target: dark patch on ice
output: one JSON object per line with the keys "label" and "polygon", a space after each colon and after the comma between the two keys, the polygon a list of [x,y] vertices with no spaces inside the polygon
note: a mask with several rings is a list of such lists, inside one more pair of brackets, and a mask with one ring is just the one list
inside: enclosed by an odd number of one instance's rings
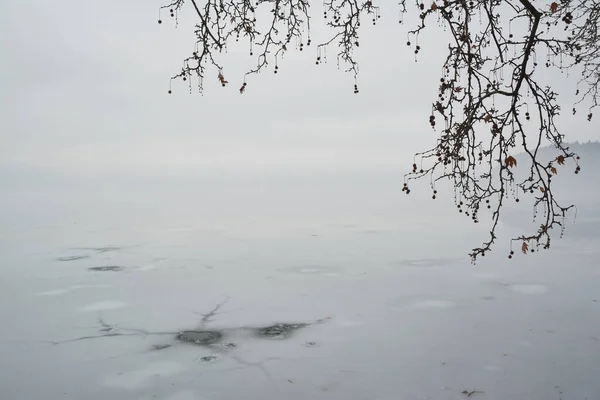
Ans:
{"label": "dark patch on ice", "polygon": [[60,257],[56,259],[59,261],[64,262],[80,260],[82,259],[86,259],[90,257],[89,255],[73,255],[75,256],[70,256]]}
{"label": "dark patch on ice", "polygon": [[151,346],[151,350],[158,351],[166,349],[172,346],[169,344],[156,344]]}
{"label": "dark patch on ice", "polygon": [[305,343],[305,346],[308,347],[316,347],[317,345],[317,343],[313,341],[309,341]]}
{"label": "dark patch on ice", "polygon": [[363,230],[359,232],[359,233],[367,235],[376,235],[381,234],[386,232],[383,230],[378,230],[372,229],[370,230]]}
{"label": "dark patch on ice", "polygon": [[109,266],[105,266],[93,267],[88,268],[88,270],[93,271],[98,271],[102,272],[111,271],[115,272],[122,271],[125,269],[124,267],[113,265]]}
{"label": "dark patch on ice", "polygon": [[80,248],[75,248],[72,250],[96,251],[95,252],[99,253],[103,253],[113,251],[118,251],[123,249],[122,247],[114,246],[103,246],[105,247],[100,247]]}
{"label": "dark patch on ice", "polygon": [[192,343],[199,345],[210,345],[218,343],[222,339],[223,335],[220,331],[193,331],[183,331],[178,333],[177,337],[179,340]]}
{"label": "dark patch on ice", "polygon": [[225,343],[224,342],[223,347],[230,349],[239,347],[238,346],[237,344],[232,342],[227,342],[229,343]]}
{"label": "dark patch on ice", "polygon": [[461,393],[465,395],[466,397],[470,397],[469,398],[475,394],[481,394],[485,393],[483,391],[473,390],[474,391],[463,390]]}
{"label": "dark patch on ice", "polygon": [[209,355],[211,356],[205,356],[200,358],[200,361],[204,362],[208,362],[213,361],[217,359],[217,357],[213,355]]}
{"label": "dark patch on ice", "polygon": [[484,296],[480,299],[490,301],[492,300],[495,300],[495,297],[493,296]]}
{"label": "dark patch on ice", "polygon": [[305,323],[293,324],[278,323],[271,326],[259,328],[256,329],[255,332],[258,336],[263,337],[275,339],[282,339],[286,338],[290,336],[296,331],[309,325]]}
{"label": "dark patch on ice", "polygon": [[402,266],[421,267],[443,266],[458,262],[459,260],[454,259],[438,258],[423,258],[421,259],[408,259],[396,261],[394,264]]}
{"label": "dark patch on ice", "polygon": [[107,247],[103,247],[91,248],[91,250],[98,251],[96,252],[101,253],[113,251],[118,251],[123,249],[121,247],[113,246],[105,246]]}

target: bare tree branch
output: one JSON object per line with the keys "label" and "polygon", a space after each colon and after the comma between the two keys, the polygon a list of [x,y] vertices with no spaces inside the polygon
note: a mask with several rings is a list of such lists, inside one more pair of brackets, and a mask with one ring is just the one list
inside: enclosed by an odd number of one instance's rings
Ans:
{"label": "bare tree branch", "polygon": [[[491,250],[497,239],[496,233],[502,210],[509,200],[520,201],[521,196],[529,195],[542,215],[538,231],[514,237],[524,253],[550,247],[552,231],[558,229],[562,237],[565,216],[573,206],[563,206],[553,192],[552,179],[569,160],[575,164],[575,173],[579,172],[579,157],[567,147],[555,121],[561,110],[557,100],[558,95],[539,73],[538,54],[546,50],[547,57],[543,66],[564,71],[576,70],[581,73],[576,90],[577,99],[572,110],[576,114],[576,107],[588,102],[590,109],[585,117],[590,121],[600,98],[600,0],[562,0],[554,1],[510,0],[438,0],[428,4],[415,0],[414,8],[408,7],[407,0],[399,0],[400,16],[413,10],[419,15],[418,24],[408,31],[408,45],[417,57],[421,49],[418,40],[420,33],[427,28],[426,22],[433,18],[446,28],[448,43],[437,99],[433,103],[429,124],[440,133],[437,142],[431,149],[416,154],[412,171],[405,176],[404,191],[410,194],[409,181],[428,177],[436,199],[436,182],[449,179],[453,184],[457,209],[476,223],[480,222],[482,209],[491,212],[490,237],[470,252],[473,261]],[[299,52],[311,45],[309,0],[201,0],[190,0],[198,20],[195,31],[197,48],[184,62],[181,71],[171,78],[189,80],[194,74],[198,77],[200,90],[209,64],[216,68],[218,80],[224,87],[228,82],[217,59],[231,40],[249,40],[250,56],[257,57],[257,66],[245,74],[240,94],[246,90],[248,76],[264,69],[273,61],[277,72],[277,58],[291,49],[294,39]],[[338,63],[344,63],[354,78],[354,94],[359,92],[356,82],[359,67],[354,55],[360,45],[361,23],[370,22],[376,24],[383,10],[372,0],[323,0],[324,21],[332,33],[317,45],[317,65],[324,60],[327,48],[336,47]],[[555,158],[550,161],[540,159],[539,149],[548,145],[556,149]],[[175,0],[165,7],[173,16],[184,7],[185,0]],[[257,20],[260,10],[269,10],[270,18]],[[529,171],[524,178],[516,172],[524,167]],[[517,152],[524,152],[525,158],[517,163]]]}

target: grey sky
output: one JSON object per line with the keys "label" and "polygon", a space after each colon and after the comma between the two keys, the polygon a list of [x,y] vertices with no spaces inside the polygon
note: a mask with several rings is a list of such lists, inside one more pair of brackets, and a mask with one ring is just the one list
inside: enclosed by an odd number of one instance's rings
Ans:
{"label": "grey sky", "polygon": [[[191,15],[181,16],[178,29],[168,16],[163,15],[164,24],[156,24],[161,0],[122,2],[81,2],[69,0],[60,4],[37,0],[2,3],[3,32],[2,99],[2,145],[0,149],[0,166],[80,174],[193,174],[200,171],[244,171],[256,169],[345,170],[397,169],[401,173],[410,166],[412,153],[428,148],[435,142],[435,133],[428,127],[429,103],[435,98],[444,46],[433,36],[422,38],[423,53],[418,64],[405,44],[405,28],[398,25],[396,9],[384,9],[381,23],[376,27],[366,26],[361,53],[360,95],[352,95],[353,77],[337,69],[331,50],[328,65],[314,66],[316,48],[309,48],[304,54],[292,50],[280,64],[280,74],[274,75],[271,68],[257,76],[250,77],[245,95],[237,93],[245,70],[254,62],[245,52],[245,45],[233,49],[224,60],[226,78],[232,83],[225,89],[220,87],[213,72],[208,73],[204,96],[189,93],[183,82],[174,82],[173,95],[167,95],[168,79],[179,68],[181,59],[191,51],[193,41]],[[598,139],[591,126],[577,121],[575,132],[567,132],[568,140]],[[321,16],[318,4],[312,14]],[[316,28],[314,43],[321,36]]]}

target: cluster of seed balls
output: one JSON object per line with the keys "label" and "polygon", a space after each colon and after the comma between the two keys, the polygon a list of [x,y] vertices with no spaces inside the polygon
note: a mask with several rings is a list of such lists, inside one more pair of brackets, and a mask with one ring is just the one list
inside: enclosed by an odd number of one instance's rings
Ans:
{"label": "cluster of seed balls", "polygon": [[432,114],[429,118],[429,122],[432,128],[435,128],[435,116]]}
{"label": "cluster of seed balls", "polygon": [[[174,11],[173,9],[168,10],[170,11],[170,16],[173,17],[175,16]],[[158,24],[162,24],[162,20],[160,18],[158,21]]]}
{"label": "cluster of seed balls", "polygon": [[[467,212],[469,211],[464,211],[464,214],[472,219],[474,223],[478,223],[479,221],[477,215],[479,211],[479,203],[476,203],[473,207],[473,212],[471,213]],[[463,209],[464,203],[465,202],[461,201],[457,203],[456,203],[459,213],[463,213]],[[491,206],[489,203],[489,199],[486,199],[487,208],[490,210]]]}
{"label": "cluster of seed balls", "polygon": [[[421,48],[419,45],[416,45],[414,52],[416,56],[417,53],[418,54]],[[411,44],[410,40],[405,44],[410,47],[412,43]]]}
{"label": "cluster of seed balls", "polygon": [[[512,259],[515,253],[512,249],[509,253],[508,258],[511,259]],[[549,249],[551,245],[547,244],[543,246],[543,249]],[[534,254],[535,250],[536,249],[532,248],[529,251]]]}
{"label": "cluster of seed balls", "polygon": [[562,19],[563,23],[564,22],[568,25],[572,23],[573,21],[573,16],[571,12],[566,12]]}

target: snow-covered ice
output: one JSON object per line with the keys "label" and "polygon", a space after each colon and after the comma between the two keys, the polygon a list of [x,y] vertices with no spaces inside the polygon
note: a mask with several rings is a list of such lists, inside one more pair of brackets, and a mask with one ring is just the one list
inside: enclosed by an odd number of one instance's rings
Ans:
{"label": "snow-covered ice", "polygon": [[123,302],[114,300],[109,300],[86,305],[78,309],[81,311],[88,312],[93,311],[97,311],[112,310],[122,308],[127,306],[127,304]]}

